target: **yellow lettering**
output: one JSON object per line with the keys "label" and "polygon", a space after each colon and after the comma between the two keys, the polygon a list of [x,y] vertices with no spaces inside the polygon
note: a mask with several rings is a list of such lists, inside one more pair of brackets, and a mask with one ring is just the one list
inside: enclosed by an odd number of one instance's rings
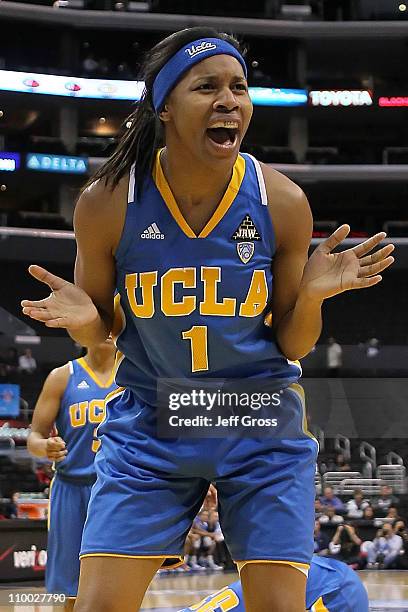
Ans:
{"label": "yellow lettering", "polygon": [[105,399],[100,399],[98,400],[93,400],[89,403],[88,414],[88,419],[90,423],[100,423],[103,421],[105,414]]}
{"label": "yellow lettering", "polygon": [[246,297],[245,302],[240,305],[239,315],[245,317],[255,317],[262,313],[262,312],[266,306],[268,299],[268,290],[265,272],[264,270],[254,270],[251,281],[251,284]]}
{"label": "yellow lettering", "polygon": [[[126,275],[125,286],[130,306],[134,315],[139,318],[151,318],[154,314],[154,300],[153,289],[157,284],[157,271],[149,272],[129,274]],[[138,286],[138,275],[140,278],[140,286],[142,290],[142,304],[137,304],[135,291]]]}
{"label": "yellow lettering", "polygon": [[204,315],[233,316],[235,315],[236,307],[236,299],[232,298],[224,298],[221,303],[217,301],[217,286],[221,279],[221,268],[217,267],[202,267],[201,272],[201,279],[204,283],[204,300],[200,305],[200,314]]}
{"label": "yellow lettering", "polygon": [[86,414],[88,406],[88,401],[78,403],[74,404],[69,407],[70,421],[73,428],[84,426],[86,422]]}
{"label": "yellow lettering", "polygon": [[212,596],[209,600],[205,600],[191,607],[191,610],[195,610],[197,612],[214,612],[219,610],[222,612],[228,612],[238,606],[240,602],[238,597],[232,589],[227,588]]}
{"label": "yellow lettering", "polygon": [[324,604],[323,599],[321,596],[315,603],[313,607],[314,612],[329,612],[325,605]]}
{"label": "yellow lettering", "polygon": [[166,316],[185,316],[191,314],[196,307],[196,296],[184,296],[180,301],[176,302],[174,294],[176,283],[180,283],[184,288],[196,288],[196,272],[195,268],[178,268],[168,270],[162,277],[161,282],[161,309]]}
{"label": "yellow lettering", "polygon": [[182,338],[190,341],[191,351],[191,364],[192,372],[208,370],[208,349],[207,326],[194,326],[190,330],[182,331]]}
{"label": "yellow lettering", "polygon": [[[188,316],[197,308],[197,297],[193,295],[184,295],[177,302],[175,296],[176,285],[180,284],[183,289],[196,289],[196,268],[171,268],[161,277],[161,310],[165,316]],[[126,274],[125,286],[129,304],[134,315],[140,318],[152,318],[155,312],[154,289],[158,282],[158,271],[150,272]],[[203,267],[201,269],[201,279],[203,283],[203,300],[199,306],[200,314],[206,316],[236,316],[236,298],[225,297],[220,300],[218,296],[218,285],[221,281],[221,267]],[[268,303],[268,289],[265,270],[253,270],[251,282],[245,300],[240,306],[239,315],[245,317],[256,317],[262,313]],[[142,298],[141,303],[137,303],[136,294],[137,287],[141,289]]]}
{"label": "yellow lettering", "polygon": [[99,449],[101,445],[101,441],[97,438],[97,428],[95,428],[93,434],[93,439],[91,448],[92,452],[96,453]]}

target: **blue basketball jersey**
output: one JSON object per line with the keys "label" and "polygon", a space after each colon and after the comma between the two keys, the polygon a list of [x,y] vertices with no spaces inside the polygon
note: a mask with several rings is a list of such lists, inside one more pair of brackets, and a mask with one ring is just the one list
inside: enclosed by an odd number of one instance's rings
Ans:
{"label": "blue basketball jersey", "polygon": [[64,460],[55,464],[56,473],[73,478],[85,478],[94,475],[94,459],[99,443],[94,434],[96,428],[105,416],[105,396],[116,388],[113,378],[113,372],[111,378],[105,385],[101,382],[83,358],[69,362],[70,376],[62,398],[60,408],[55,422],[58,434],[65,442],[68,453]]}
{"label": "blue basketball jersey", "polygon": [[[332,559],[313,556],[310,567],[306,590],[306,608],[312,612],[368,612],[369,606],[367,593],[357,574],[345,564]],[[179,612],[221,612],[225,610],[232,610],[236,612],[245,612],[245,608],[241,583],[237,581],[203,600],[198,604],[182,610]]]}
{"label": "blue basketball jersey", "polygon": [[312,560],[307,585],[307,606],[313,612],[368,612],[369,608],[368,596],[366,590],[356,572],[346,564],[334,559],[322,557],[315,555]]}
{"label": "blue basketball jersey", "polygon": [[116,254],[117,286],[114,333],[119,351],[116,379],[118,385],[132,389],[138,398],[148,403],[155,402],[157,378],[242,378],[264,376],[278,379],[288,385],[296,381],[301,373],[300,365],[285,358],[274,341],[272,329],[264,324],[265,314],[270,310],[273,281],[271,269],[275,250],[274,232],[267,204],[265,184],[259,162],[247,154],[239,155],[234,166],[231,180],[219,205],[200,234],[196,235],[182,216],[162,170],[159,150],[152,175],[147,178],[140,196],[135,193],[133,167],[130,176],[128,206],[123,232]]}

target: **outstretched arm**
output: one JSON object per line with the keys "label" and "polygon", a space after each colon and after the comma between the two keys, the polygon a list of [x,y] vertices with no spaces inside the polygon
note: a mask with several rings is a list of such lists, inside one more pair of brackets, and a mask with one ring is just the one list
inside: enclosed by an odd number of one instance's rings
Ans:
{"label": "outstretched arm", "polygon": [[290,184],[282,195],[280,201],[275,197],[272,213],[275,231],[276,249],[273,264],[272,322],[276,339],[284,355],[289,359],[299,359],[309,352],[316,342],[320,335],[322,326],[321,300],[307,299],[300,293],[303,271],[307,261],[313,226],[312,216],[308,202],[302,191],[295,184]]}
{"label": "outstretched arm", "polygon": [[23,313],[43,323],[49,327],[65,327],[73,339],[83,346],[91,346],[106,340],[112,328],[113,314],[113,301],[115,285],[115,271],[114,252],[120,239],[126,211],[126,196],[127,180],[123,179],[113,192],[99,181],[87,189],[80,197],[75,210],[74,223],[77,245],[77,255],[75,267],[75,285],[64,280],[37,266],[30,266],[29,271],[36,279],[48,285],[52,292],[47,298],[38,301],[22,300]]}
{"label": "outstretched arm", "polygon": [[371,287],[379,283],[382,279],[380,273],[392,264],[394,260],[390,255],[394,248],[391,243],[371,255],[367,255],[386,237],[386,233],[379,233],[355,247],[339,253],[332,253],[333,249],[343,242],[350,230],[349,225],[342,225],[326,240],[317,247],[305,266],[295,306],[283,319],[278,327],[277,334],[278,341],[284,353],[291,359],[298,359],[308,354],[318,338],[321,330],[315,323],[321,320],[321,306],[324,300],[351,289],[358,289]]}
{"label": "outstretched arm", "polygon": [[379,233],[355,247],[339,253],[332,252],[347,236],[350,230],[349,225],[342,225],[326,240],[319,245],[308,260],[308,250],[312,235],[313,223],[310,208],[306,197],[300,188],[271,169],[263,167],[270,204],[271,215],[275,230],[276,248],[273,265],[274,279],[272,305],[272,321],[277,341],[284,355],[291,360],[299,359],[308,354],[320,336],[322,324],[321,307],[324,300],[351,289],[370,287],[381,281],[380,273],[395,261],[391,256],[394,246],[390,244],[371,254],[370,253],[385,237],[386,233]]}
{"label": "outstretched arm", "polygon": [[66,328],[73,339],[84,347],[99,341],[103,341],[104,337],[98,338],[104,335],[101,317],[99,315],[97,308],[87,293],[77,286],[53,274],[47,270],[37,265],[30,265],[29,272],[33,277],[47,285],[51,290],[50,296],[38,301],[25,300],[21,302],[23,314],[44,323],[47,327],[60,328]]}

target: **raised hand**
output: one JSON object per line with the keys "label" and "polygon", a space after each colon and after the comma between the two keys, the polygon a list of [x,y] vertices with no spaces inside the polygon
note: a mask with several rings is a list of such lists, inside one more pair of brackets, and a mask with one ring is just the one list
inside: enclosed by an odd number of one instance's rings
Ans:
{"label": "raised hand", "polygon": [[48,285],[51,289],[51,293],[47,298],[37,301],[23,300],[21,303],[23,313],[31,318],[44,323],[47,327],[77,329],[92,323],[98,316],[98,311],[90,298],[85,291],[73,284],[49,272],[45,269],[36,265],[31,265],[29,269],[30,274],[39,281]]}
{"label": "raised hand", "polygon": [[323,300],[348,290],[365,288],[373,286],[382,280],[380,273],[393,263],[394,259],[391,255],[394,249],[394,244],[389,244],[370,255],[369,254],[386,236],[385,232],[378,233],[360,244],[354,247],[338,253],[331,253],[335,248],[344,241],[351,229],[348,225],[342,225],[328,238],[317,247],[308,261],[304,269],[300,290],[312,299]]}

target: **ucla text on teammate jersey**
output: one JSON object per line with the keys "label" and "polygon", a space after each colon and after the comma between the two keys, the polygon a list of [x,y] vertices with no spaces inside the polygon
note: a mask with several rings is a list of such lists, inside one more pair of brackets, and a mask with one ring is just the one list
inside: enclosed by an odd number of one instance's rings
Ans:
{"label": "ucla text on teammate jersey", "polygon": [[70,422],[72,427],[83,427],[87,422],[97,424],[101,423],[105,416],[105,399],[92,399],[94,400],[78,402],[70,405],[69,408]]}
{"label": "ucla text on teammate jersey", "polygon": [[96,428],[105,419],[105,396],[117,388],[112,376],[105,384],[101,381],[89,366],[84,358],[80,358],[69,363],[70,375],[66,388],[61,401],[61,406],[56,421],[57,432],[66,442],[68,454],[65,459],[56,465],[57,473],[72,477],[81,477],[94,473],[93,463],[95,454],[100,446],[100,442],[96,437]]}

